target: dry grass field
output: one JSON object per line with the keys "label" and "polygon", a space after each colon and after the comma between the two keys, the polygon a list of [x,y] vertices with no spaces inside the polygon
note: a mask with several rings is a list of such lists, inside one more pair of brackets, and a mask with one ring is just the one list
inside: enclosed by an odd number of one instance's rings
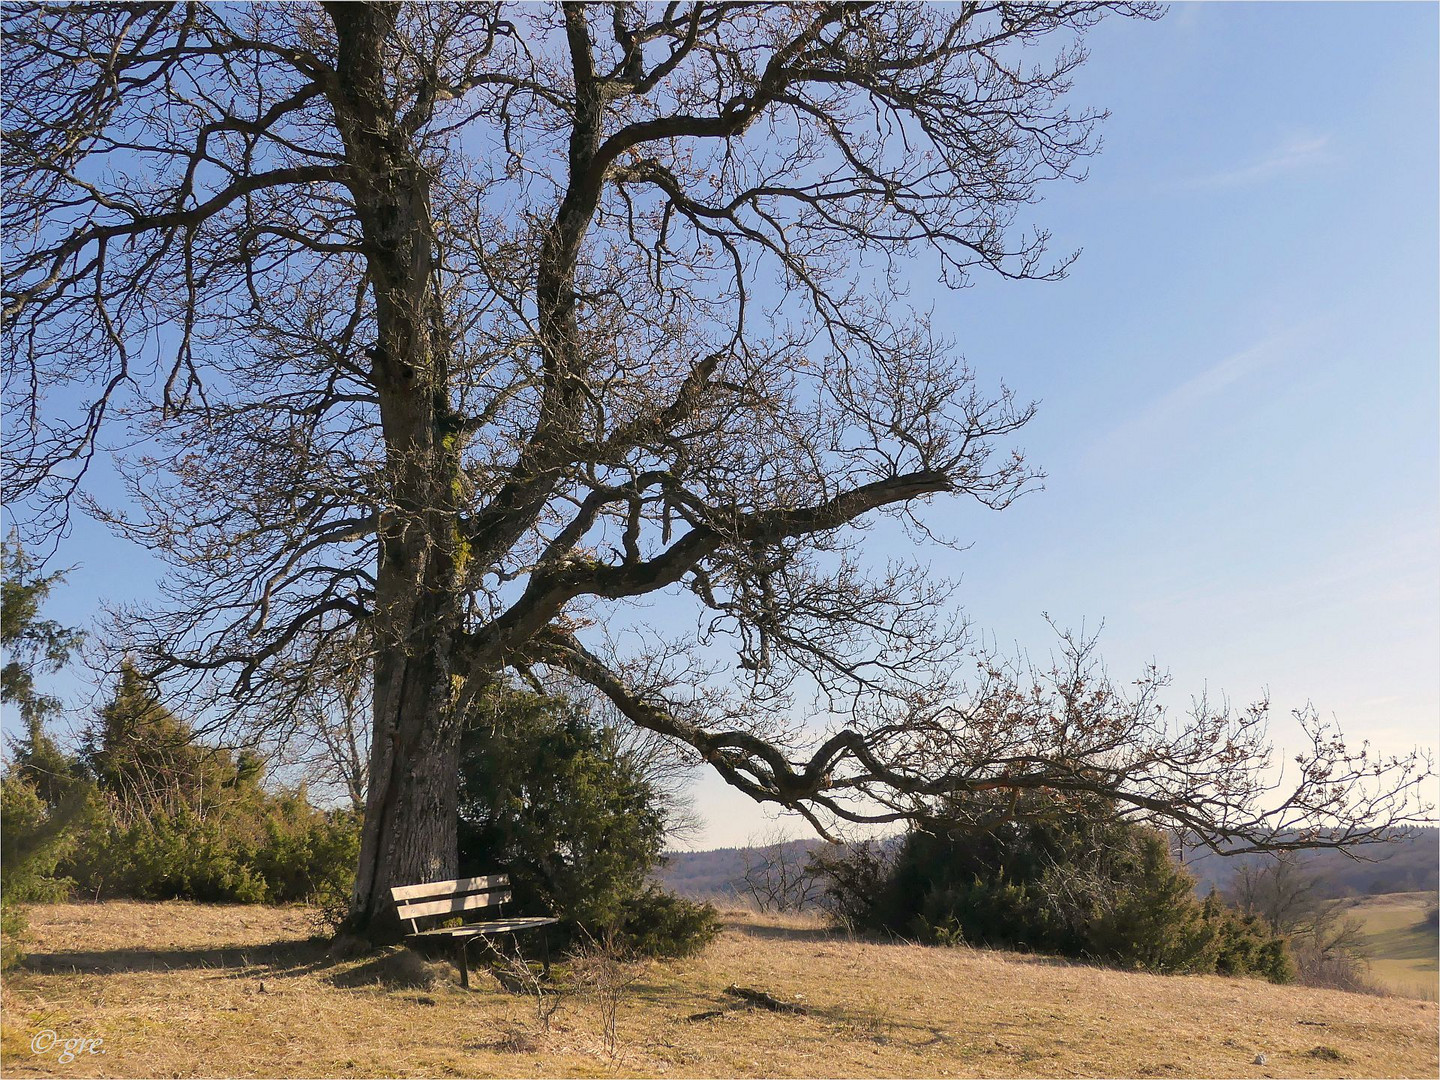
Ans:
{"label": "dry grass field", "polygon": [[[471,993],[459,989],[452,969],[402,952],[336,962],[307,938],[314,925],[307,910],[163,903],[47,904],[33,909],[29,965],[4,980],[0,1064],[7,1076],[610,1076],[1437,1076],[1436,1003],[1283,987],[1215,977],[1155,977],[991,952],[850,941],[810,922],[731,912],[722,938],[696,959],[644,965],[619,1004],[613,1053],[605,1045],[603,1017],[593,992],[564,996],[546,1034],[531,999],[506,992],[482,975]],[[805,1016],[731,1006],[723,988],[732,983],[761,988],[783,999],[803,995]]]}

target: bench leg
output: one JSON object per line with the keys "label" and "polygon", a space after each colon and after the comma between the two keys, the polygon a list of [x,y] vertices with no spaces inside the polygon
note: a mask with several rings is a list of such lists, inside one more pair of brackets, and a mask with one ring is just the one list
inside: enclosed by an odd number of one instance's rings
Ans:
{"label": "bench leg", "polygon": [[551,969],[550,954],[548,942],[548,927],[542,927],[541,931],[542,937],[543,976],[549,982],[551,975]]}
{"label": "bench leg", "polygon": [[469,941],[462,936],[458,941],[457,945],[461,987],[466,989],[470,987],[467,946]]}

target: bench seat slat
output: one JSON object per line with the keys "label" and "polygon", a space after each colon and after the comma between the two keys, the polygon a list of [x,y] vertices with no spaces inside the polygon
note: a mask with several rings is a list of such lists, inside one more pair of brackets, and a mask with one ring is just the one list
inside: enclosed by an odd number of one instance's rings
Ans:
{"label": "bench seat slat", "polygon": [[510,901],[513,894],[508,890],[487,893],[449,897],[442,899],[397,905],[398,918],[411,920],[423,916],[456,913],[476,908],[485,907]]}
{"label": "bench seat slat", "polygon": [[397,902],[428,897],[440,897],[456,894],[504,887],[509,885],[509,874],[497,874],[394,887],[390,890],[393,900]]}
{"label": "bench seat slat", "polygon": [[559,923],[559,919],[551,917],[518,917],[513,919],[507,919],[473,923],[455,927],[430,929],[409,935],[413,937],[446,935],[456,937],[468,937],[504,933]]}

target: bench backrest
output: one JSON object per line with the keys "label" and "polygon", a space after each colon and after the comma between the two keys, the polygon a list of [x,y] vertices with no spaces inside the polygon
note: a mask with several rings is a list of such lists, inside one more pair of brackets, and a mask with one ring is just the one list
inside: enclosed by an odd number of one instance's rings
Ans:
{"label": "bench backrest", "polygon": [[396,902],[399,919],[410,921],[412,933],[418,930],[416,919],[433,916],[445,916],[504,903],[512,899],[507,873],[395,887],[391,889],[392,899]]}

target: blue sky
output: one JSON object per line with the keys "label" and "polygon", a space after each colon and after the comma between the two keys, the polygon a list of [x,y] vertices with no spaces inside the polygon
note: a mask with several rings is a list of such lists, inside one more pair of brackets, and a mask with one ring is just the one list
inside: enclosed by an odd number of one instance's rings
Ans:
{"label": "blue sky", "polygon": [[[934,518],[974,544],[965,553],[936,552],[934,566],[963,578],[959,604],[1002,647],[1044,656],[1054,638],[1042,613],[1069,627],[1105,625],[1100,644],[1112,674],[1125,678],[1153,658],[1173,673],[1175,705],[1207,688],[1243,705],[1270,690],[1277,744],[1296,737],[1288,712],[1310,702],[1353,734],[1395,751],[1440,743],[1440,441],[1437,437],[1437,9],[1433,4],[1179,4],[1157,23],[1109,20],[1090,37],[1091,61],[1075,81],[1076,97],[1112,111],[1086,183],[1049,189],[1034,218],[1054,232],[1056,250],[1084,249],[1069,278],[1059,284],[982,282],[950,299],[914,280],[915,297],[931,296],[981,381],[1002,379],[1042,409],[1018,440],[1048,475],[1044,490],[997,514],[956,502],[935,509]],[[694,846],[742,843],[767,825],[743,797],[703,780],[697,800],[710,825]]]}
{"label": "blue sky", "polygon": [[[1113,674],[1125,678],[1153,657],[1175,675],[1177,704],[1206,687],[1244,704],[1269,688],[1280,745],[1295,734],[1283,715],[1309,701],[1352,733],[1393,751],[1440,742],[1440,347],[1437,337],[1437,81],[1437,6],[1418,4],[1178,4],[1158,23],[1110,20],[1091,35],[1091,61],[1076,79],[1076,100],[1112,111],[1086,183],[1047,189],[1032,217],[1053,232],[1056,250],[1084,249],[1068,280],[1056,284],[985,281],[950,297],[917,273],[910,286],[917,301],[933,301],[983,385],[1005,380],[1023,398],[1039,398],[1042,410],[1018,441],[1048,474],[1045,488],[998,514],[955,502],[931,511],[944,530],[974,542],[967,552],[932,551],[935,568],[964,580],[958,602],[1000,646],[1044,655],[1053,639],[1042,612],[1066,626],[1106,624],[1101,646]],[[99,602],[147,595],[157,568],[144,554],[81,522],[61,552],[61,562],[80,564],[46,613],[69,623],[87,622]],[[695,799],[707,825],[692,847],[740,843],[766,826],[758,810],[715,780],[701,779]],[[885,532],[871,533],[877,563],[892,551]],[[78,704],[82,684],[68,677],[54,685]]]}

